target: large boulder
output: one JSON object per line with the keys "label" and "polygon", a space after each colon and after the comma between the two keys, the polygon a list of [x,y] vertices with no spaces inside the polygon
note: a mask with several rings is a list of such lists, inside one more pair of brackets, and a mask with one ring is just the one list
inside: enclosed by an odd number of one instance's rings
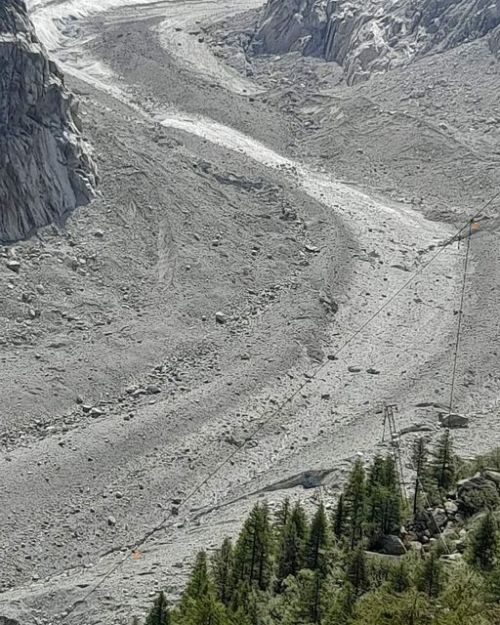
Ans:
{"label": "large boulder", "polygon": [[394,535],[384,535],[380,541],[378,551],[386,555],[399,556],[406,554],[406,549],[402,541],[398,536]]}
{"label": "large boulder", "polygon": [[78,206],[88,203],[93,196],[96,179],[95,169],[82,138],[77,102],[64,86],[63,76],[54,63],[50,61],[29,20],[24,0],[1,0],[0,6],[0,243],[8,243],[27,237],[38,228],[54,222],[60,222],[67,214]]}
{"label": "large boulder", "polygon": [[467,428],[469,424],[469,419],[466,417],[457,413],[440,414],[439,417],[440,425],[445,428],[454,429]]}
{"label": "large boulder", "polygon": [[497,508],[500,504],[500,499],[497,487],[493,481],[482,475],[478,474],[473,477],[459,482],[457,492],[457,502],[460,512],[468,516],[475,514],[483,510]]}

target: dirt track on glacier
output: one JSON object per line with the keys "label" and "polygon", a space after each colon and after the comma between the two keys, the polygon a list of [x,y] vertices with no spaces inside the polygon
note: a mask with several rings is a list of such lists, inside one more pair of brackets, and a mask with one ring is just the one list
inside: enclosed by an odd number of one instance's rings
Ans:
{"label": "dirt track on glacier", "polygon": [[[380,401],[399,403],[398,427],[419,424],[432,434],[438,432],[435,404],[447,404],[465,246],[447,246],[426,269],[421,269],[456,230],[454,224],[431,221],[405,203],[373,196],[335,180],[332,174],[298,160],[295,138],[302,122],[269,103],[266,90],[211,56],[199,26],[248,8],[248,3],[164,2],[125,6],[112,0],[98,5],[110,11],[100,14],[91,2],[32,3],[39,33],[65,68],[70,86],[79,94],[86,130],[101,170],[101,198],[73,215],[62,232],[50,229],[15,249],[22,266],[18,276],[1,265],[3,423],[0,458],[0,614],[16,616],[23,623],[129,623],[134,614],[142,615],[156,589],[166,587],[175,593],[187,575],[194,551],[201,546],[215,546],[223,535],[234,532],[245,510],[274,484],[286,480],[270,497],[301,496],[313,504],[318,491],[300,488],[300,476],[305,470],[332,469],[324,483],[325,494],[333,497],[356,453],[374,454],[381,445]],[[499,333],[495,310],[500,261],[495,239],[496,220],[485,220],[472,242],[473,259],[457,388],[457,408],[473,412],[470,429],[456,436],[461,451],[476,451],[499,439],[496,417],[498,355],[491,348]],[[388,304],[391,296],[417,272],[415,280]],[[224,323],[216,323],[216,312],[224,313]],[[33,321],[29,306],[41,310]]]}

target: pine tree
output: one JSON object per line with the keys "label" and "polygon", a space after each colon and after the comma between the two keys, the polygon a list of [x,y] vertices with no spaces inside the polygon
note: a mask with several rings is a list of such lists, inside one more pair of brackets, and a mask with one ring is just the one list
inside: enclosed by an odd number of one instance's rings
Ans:
{"label": "pine tree", "polygon": [[232,584],[233,580],[233,549],[231,540],[226,538],[223,543],[220,549],[216,551],[212,559],[212,574],[214,582],[214,588],[217,599],[223,604],[227,606],[231,603],[233,588]]}
{"label": "pine tree", "polygon": [[304,569],[294,578],[291,577],[286,581],[282,604],[282,613],[280,616],[280,623],[283,625],[294,625],[303,624],[320,623],[322,619],[322,611],[323,597],[325,590],[325,586],[324,581],[317,571],[313,571],[308,569]]}
{"label": "pine tree", "polygon": [[171,621],[170,614],[166,597],[163,591],[161,591],[156,599],[155,598],[154,604],[146,619],[145,625],[170,625]]}
{"label": "pine tree", "polygon": [[186,588],[183,594],[184,597],[189,598],[197,599],[202,596],[205,596],[209,593],[210,583],[208,572],[208,565],[206,551],[200,551],[197,555],[195,562],[195,564]]}
{"label": "pine tree", "polygon": [[333,521],[333,531],[335,536],[339,541],[345,535],[346,527],[346,513],[344,505],[344,495],[340,494],[334,514]]}
{"label": "pine tree", "polygon": [[367,569],[366,557],[364,549],[359,545],[348,557],[346,569],[346,576],[357,595],[361,594],[367,590],[369,586],[369,579]]}
{"label": "pine tree", "polygon": [[390,583],[391,587],[395,592],[400,593],[404,592],[409,589],[411,585],[411,581],[408,563],[407,559],[403,559],[392,569],[390,576]]}
{"label": "pine tree", "polygon": [[305,550],[305,557],[304,564],[306,568],[316,571],[324,578],[328,574],[331,554],[330,528],[323,504],[321,503],[313,518]]}
{"label": "pine tree", "polygon": [[436,598],[442,590],[444,580],[443,567],[441,562],[435,552],[431,551],[430,553],[423,562],[417,575],[417,586],[418,590],[424,593],[430,598]]}
{"label": "pine tree", "polygon": [[181,616],[179,620],[179,625],[230,625],[230,623],[226,609],[220,602],[218,602],[211,591],[208,594],[192,601],[185,611]]}
{"label": "pine tree", "polygon": [[419,512],[421,491],[423,485],[425,489],[425,482],[427,471],[428,450],[425,439],[420,436],[413,444],[411,456],[412,461],[416,474],[415,481],[413,507],[413,516],[416,517],[418,510]]}
{"label": "pine tree", "polygon": [[453,449],[452,442],[449,430],[446,430],[439,440],[433,453],[434,459],[429,468],[431,477],[434,483],[441,492],[446,492],[454,485],[456,470],[456,460]]}
{"label": "pine tree", "polygon": [[493,512],[489,511],[481,520],[477,528],[472,536],[469,552],[469,559],[472,564],[484,571],[491,571],[495,565],[498,553],[498,525]]}
{"label": "pine tree", "polygon": [[438,625],[497,625],[498,620],[488,619],[488,607],[487,603],[485,578],[463,563],[450,567],[446,584],[439,597],[439,610],[434,622]]}
{"label": "pine tree", "polygon": [[401,500],[399,480],[395,462],[392,457],[388,456],[384,458],[376,457],[370,470],[367,482],[366,497],[367,501],[366,508],[366,530],[371,546],[375,547],[381,538],[385,535],[399,532],[401,521]]}
{"label": "pine tree", "polygon": [[344,496],[347,524],[347,533],[350,545],[352,550],[363,538],[363,529],[365,516],[366,500],[366,495],[365,472],[361,460],[357,459],[350,474],[347,485],[344,491]]}
{"label": "pine tree", "polygon": [[286,578],[291,575],[295,576],[303,566],[304,560],[305,542],[308,529],[307,518],[303,508],[298,502],[289,515],[287,522],[282,532],[280,542],[278,548],[276,572],[276,583],[275,587],[277,592],[283,591],[283,583]]}
{"label": "pine tree", "polygon": [[290,516],[291,512],[291,506],[289,498],[286,498],[281,506],[278,510],[275,516],[276,517],[275,524],[275,528],[280,535],[286,526]]}
{"label": "pine tree", "polygon": [[267,600],[269,596],[247,582],[242,582],[235,591],[231,607],[231,620],[234,625],[261,625],[264,613],[267,611]]}
{"label": "pine tree", "polygon": [[234,550],[233,573],[233,582],[236,587],[242,582],[248,582],[262,590],[266,590],[270,584],[272,571],[273,536],[269,521],[269,513],[267,505],[261,505],[257,504],[251,512],[240,534]]}

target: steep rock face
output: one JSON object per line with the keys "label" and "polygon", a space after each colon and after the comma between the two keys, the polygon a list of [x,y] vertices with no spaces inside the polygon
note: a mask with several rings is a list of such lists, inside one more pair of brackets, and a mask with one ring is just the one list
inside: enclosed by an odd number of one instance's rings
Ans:
{"label": "steep rock face", "polygon": [[[486,35],[500,24],[500,0],[268,0],[257,26],[251,46],[252,52],[277,54],[297,50],[306,55],[318,56],[343,65],[348,84],[366,80],[372,74],[409,62],[414,58],[432,51],[441,51]],[[497,30],[493,46],[498,50],[499,34]]]}
{"label": "steep rock face", "polygon": [[24,0],[1,0],[0,5],[0,242],[11,242],[24,238],[41,226],[58,221],[71,210],[90,201],[93,196],[96,179],[95,169],[80,135],[80,124],[77,113],[77,103],[64,87],[63,77],[53,62],[49,60],[28,17]]}
{"label": "steep rock face", "polygon": [[492,31],[490,38],[490,47],[493,54],[500,60],[500,26]]}

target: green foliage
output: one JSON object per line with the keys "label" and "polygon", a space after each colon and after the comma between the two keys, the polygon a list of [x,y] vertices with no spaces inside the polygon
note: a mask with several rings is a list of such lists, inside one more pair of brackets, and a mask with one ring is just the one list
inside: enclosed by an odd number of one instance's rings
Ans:
{"label": "green foliage", "polygon": [[214,584],[214,588],[217,599],[226,606],[230,604],[232,598],[233,588],[233,548],[230,539],[225,539],[220,549],[216,551],[212,559],[212,573]]}
{"label": "green foliage", "polygon": [[345,512],[346,524],[347,528],[346,535],[349,544],[352,549],[363,540],[364,534],[364,527],[366,507],[366,478],[364,468],[360,459],[357,459],[349,476],[347,485],[344,491]]}
{"label": "green foliage", "polygon": [[410,568],[410,558],[403,558],[392,570],[389,578],[390,586],[395,593],[403,593],[411,588],[412,582]]}
{"label": "green foliage", "polygon": [[269,586],[271,580],[272,568],[273,536],[269,519],[269,511],[266,504],[257,504],[251,512],[241,532],[235,547],[233,569],[233,585],[237,586],[244,581],[262,590],[266,590]]}
{"label": "green foliage", "polygon": [[366,511],[365,532],[371,547],[376,547],[381,538],[386,534],[398,534],[401,524],[401,516],[402,505],[399,481],[394,459],[390,455],[385,458],[376,457],[369,473],[366,491]]}
{"label": "green foliage", "polygon": [[479,568],[484,571],[491,571],[494,567],[498,554],[498,524],[493,513],[489,510],[480,521],[478,526],[473,533],[471,538],[468,556],[470,561]]}
{"label": "green foliage", "polygon": [[230,625],[229,617],[224,606],[216,600],[213,594],[209,593],[208,595],[200,597],[198,600],[192,602],[183,613],[180,620],[177,621],[178,625]]}
{"label": "green foliage", "polygon": [[170,625],[171,621],[170,614],[166,597],[163,591],[161,591],[155,600],[153,606],[146,619],[145,625]]}
{"label": "green foliage", "polygon": [[356,606],[352,625],[431,625],[432,621],[430,602],[428,598],[414,589],[409,590],[403,593],[393,593],[388,588],[384,587],[362,597]]}
{"label": "green foliage", "polygon": [[429,466],[429,477],[431,481],[437,488],[441,492],[448,492],[455,483],[457,466],[457,459],[454,453],[452,442],[449,430],[446,430],[439,440],[433,453],[433,459]]}
{"label": "green foliage", "polygon": [[339,540],[345,535],[346,527],[346,512],[344,504],[344,496],[342,493],[339,497],[335,511],[333,519],[333,530],[335,537]]}
{"label": "green foliage", "polygon": [[460,479],[472,477],[473,475],[486,469],[491,469],[496,471],[500,471],[500,447],[498,447],[485,454],[476,456],[475,458],[466,462],[462,462],[459,464],[457,477]]}
{"label": "green foliage", "polygon": [[434,625],[498,625],[489,616],[490,609],[487,603],[486,585],[483,577],[464,563],[454,567],[450,572],[448,582],[439,597],[439,602]]}
{"label": "green foliage", "polygon": [[313,571],[317,571],[321,578],[325,578],[328,574],[331,555],[331,531],[323,504],[321,504],[314,516],[311,525],[310,531],[305,550],[305,556],[304,561],[305,567]]}
{"label": "green foliage", "polygon": [[276,573],[276,588],[277,592],[281,592],[285,580],[291,575],[296,576],[304,564],[306,538],[308,534],[308,524],[306,515],[302,506],[298,502],[287,516],[286,522],[279,534],[279,540]]}
{"label": "green foliage", "polygon": [[281,625],[295,625],[299,624],[307,625],[321,622],[323,602],[325,587],[324,581],[318,571],[313,571],[309,569],[304,569],[295,577],[288,578],[283,595],[282,607],[283,608]]}
{"label": "green foliage", "polygon": [[442,589],[444,581],[444,574],[442,562],[440,561],[435,552],[431,551],[422,563],[417,573],[417,586],[418,590],[424,593],[430,598],[436,598]]}
{"label": "green foliage", "polygon": [[[465,561],[457,561],[444,557],[448,551],[437,546],[422,556],[416,552],[397,558],[367,553],[364,548],[375,545],[381,536],[397,532],[402,519],[402,504],[396,467],[393,458],[377,457],[366,473],[360,459],[354,464],[345,489],[338,502],[330,523],[322,504],[309,521],[302,505],[285,502],[271,524],[269,510],[265,504],[258,504],[252,509],[234,545],[227,539],[212,555],[209,566],[205,551],[198,554],[190,577],[176,609],[169,611],[163,592],[156,599],[144,625],[500,625],[500,563],[498,559],[498,527],[493,511],[476,517],[477,527],[471,534]],[[427,459],[425,446],[417,443],[414,454],[420,458],[421,483],[434,485],[434,491],[441,500],[456,466],[449,436],[445,435],[440,441],[432,461]]]}
{"label": "green foliage", "polygon": [[411,460],[416,474],[415,479],[413,506],[413,515],[423,511],[426,506],[423,497],[425,490],[427,490],[429,486],[427,476],[428,478],[428,461],[429,453],[425,439],[421,437],[414,441],[411,452]]}
{"label": "green foliage", "polygon": [[368,574],[366,558],[364,549],[359,545],[355,550],[348,555],[346,569],[346,577],[357,595],[362,594],[368,590],[370,584]]}

